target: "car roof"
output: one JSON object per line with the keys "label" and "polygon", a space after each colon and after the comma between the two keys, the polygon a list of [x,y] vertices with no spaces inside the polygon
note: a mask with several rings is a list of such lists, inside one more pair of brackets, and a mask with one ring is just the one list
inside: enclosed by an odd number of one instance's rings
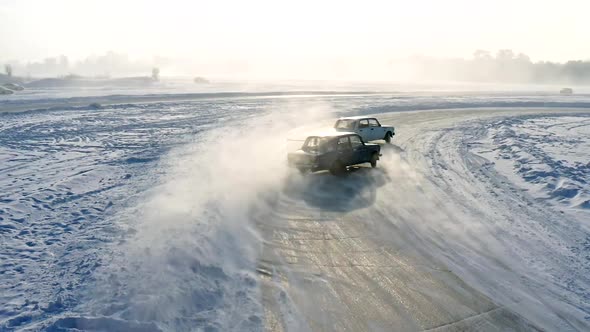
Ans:
{"label": "car roof", "polygon": [[350,117],[342,117],[338,119],[341,120],[352,120],[369,119],[375,119],[374,117],[360,116],[352,116]]}
{"label": "car roof", "polygon": [[310,135],[307,136],[310,137],[337,137],[351,135],[357,135],[357,136],[359,135],[353,132],[345,132],[331,131],[329,132],[323,132]]}

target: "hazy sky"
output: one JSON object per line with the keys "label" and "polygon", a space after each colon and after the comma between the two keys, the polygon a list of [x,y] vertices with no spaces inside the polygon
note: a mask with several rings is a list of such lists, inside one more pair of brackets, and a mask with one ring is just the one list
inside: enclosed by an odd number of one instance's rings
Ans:
{"label": "hazy sky", "polygon": [[414,54],[468,57],[477,49],[497,50],[507,48],[530,55],[533,60],[547,60],[590,59],[590,0],[497,0],[493,1],[459,0],[316,1],[299,0],[281,1],[248,0],[183,1],[177,0],[155,1],[103,0],[0,0],[0,61],[11,59],[34,60],[64,54],[73,59],[80,59],[92,54],[102,54],[110,50],[128,54],[133,58],[151,59],[155,55],[175,58],[196,59],[201,62],[223,59],[265,62],[281,62],[346,58],[359,60],[397,58]]}

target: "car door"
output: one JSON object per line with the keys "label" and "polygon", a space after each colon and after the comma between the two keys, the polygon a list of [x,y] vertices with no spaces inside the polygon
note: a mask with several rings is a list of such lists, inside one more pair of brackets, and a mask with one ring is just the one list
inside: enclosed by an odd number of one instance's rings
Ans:
{"label": "car door", "polygon": [[370,135],[370,129],[368,119],[362,119],[358,121],[358,128],[357,133],[362,137],[365,142],[371,140]]}
{"label": "car door", "polygon": [[384,132],[383,134],[383,128],[382,128],[377,120],[373,118],[369,119],[368,118],[369,126],[369,132],[370,140],[379,140],[384,138],[385,134]]}
{"label": "car door", "polygon": [[346,165],[346,166],[354,164],[354,154],[350,143],[349,136],[343,136],[338,138],[337,143],[337,147],[338,159]]}
{"label": "car door", "polygon": [[353,164],[363,163],[368,161],[369,160],[368,151],[365,146],[360,136],[356,135],[351,135],[350,138],[349,136],[352,150],[353,158],[352,157]]}

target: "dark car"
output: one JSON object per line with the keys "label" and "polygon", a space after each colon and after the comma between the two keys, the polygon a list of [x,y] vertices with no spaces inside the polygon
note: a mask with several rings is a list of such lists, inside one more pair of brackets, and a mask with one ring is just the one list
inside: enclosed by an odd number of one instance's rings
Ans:
{"label": "dark car", "polygon": [[366,163],[370,163],[372,167],[376,167],[380,154],[380,146],[376,144],[365,144],[359,134],[336,132],[323,135],[312,136],[308,136],[300,150],[288,154],[288,161],[290,166],[297,168],[300,172],[328,170],[335,175],[343,174],[348,166]]}

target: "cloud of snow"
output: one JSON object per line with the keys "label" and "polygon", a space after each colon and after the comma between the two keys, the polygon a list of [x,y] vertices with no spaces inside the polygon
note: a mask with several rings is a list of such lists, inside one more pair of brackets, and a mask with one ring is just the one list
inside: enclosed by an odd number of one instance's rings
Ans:
{"label": "cloud of snow", "polygon": [[[259,329],[263,319],[256,271],[257,259],[262,243],[256,227],[257,222],[273,218],[274,200],[289,173],[286,162],[286,153],[289,149],[287,139],[292,135],[291,128],[321,121],[333,111],[328,104],[302,102],[278,102],[258,115],[242,120],[228,120],[229,125],[208,131],[197,137],[195,143],[170,152],[162,163],[163,177],[160,185],[151,190],[144,201],[130,212],[130,226],[137,232],[119,249],[122,253],[112,273],[106,292],[125,305],[126,319],[158,322],[164,329],[182,329],[195,326],[242,330]],[[197,323],[185,316],[195,315],[205,319]]]}

